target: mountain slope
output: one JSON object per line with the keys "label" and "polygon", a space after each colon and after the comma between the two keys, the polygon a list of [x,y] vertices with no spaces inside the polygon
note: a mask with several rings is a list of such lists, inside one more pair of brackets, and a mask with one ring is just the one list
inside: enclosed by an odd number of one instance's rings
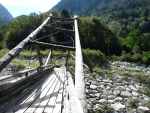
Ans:
{"label": "mountain slope", "polygon": [[3,25],[11,21],[13,17],[12,16],[6,8],[1,4],[0,5],[0,25]]}
{"label": "mountain slope", "polygon": [[61,0],[53,9],[53,10],[60,11],[64,9],[66,9],[73,13],[81,15],[98,15],[105,14],[107,12],[123,9],[128,11],[132,9],[141,10],[141,8],[148,9],[150,9],[150,0],[87,0],[89,1],[85,0]]}
{"label": "mountain slope", "polygon": [[99,16],[101,20],[101,22],[107,25],[117,36],[121,37],[125,37],[129,32],[130,30],[131,32],[133,28],[145,25],[145,23],[150,23],[150,0],[61,0],[56,6],[51,9],[54,11],[62,11],[63,9],[67,10],[73,14],[76,14],[82,16]]}

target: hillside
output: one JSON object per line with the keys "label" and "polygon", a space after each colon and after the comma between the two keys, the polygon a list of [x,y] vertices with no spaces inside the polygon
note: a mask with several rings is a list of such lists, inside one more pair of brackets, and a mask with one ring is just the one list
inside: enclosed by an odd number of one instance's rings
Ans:
{"label": "hillside", "polygon": [[87,0],[61,0],[56,6],[52,8],[53,11],[57,11],[59,12],[63,10],[63,9],[67,10],[72,14],[77,14],[81,16],[98,16],[101,20],[101,22],[108,26],[118,37],[126,37],[131,30],[132,32],[134,28],[142,28],[142,31],[147,32],[149,27],[150,27],[150,0],[89,0],[87,3]]}
{"label": "hillside", "polygon": [[12,16],[6,8],[1,4],[0,5],[0,25],[3,25],[7,23],[11,20],[12,20],[13,17]]}
{"label": "hillside", "polygon": [[84,15],[100,15],[106,13],[104,14],[116,11],[118,12],[122,10],[121,9],[125,11],[125,12],[129,12],[130,14],[130,10],[132,12],[136,11],[135,12],[139,10],[140,12],[141,8],[148,9],[149,11],[150,7],[149,8],[150,4],[150,1],[148,0],[89,0],[87,3],[87,0],[62,0],[53,8],[51,9],[55,10],[60,11],[64,9],[68,10],[73,13],[75,14]]}

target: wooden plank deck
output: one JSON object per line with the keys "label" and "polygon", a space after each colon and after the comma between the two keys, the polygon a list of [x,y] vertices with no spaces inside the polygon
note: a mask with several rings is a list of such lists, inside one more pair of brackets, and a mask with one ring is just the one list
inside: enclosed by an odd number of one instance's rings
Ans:
{"label": "wooden plank deck", "polygon": [[[62,97],[66,98],[65,97],[65,89],[67,84],[66,79],[66,72],[65,67],[61,67],[63,68],[57,68],[53,69],[55,70],[52,74],[47,76],[47,78],[44,78],[44,77],[38,81],[33,85],[24,90],[24,92],[21,92],[20,95],[17,96],[9,102],[12,103],[8,105],[6,109],[9,109],[7,110],[3,110],[5,111],[0,113],[60,113],[62,108]],[[26,92],[30,91],[31,89],[32,91],[29,95],[25,95],[26,93]]]}
{"label": "wooden plank deck", "polygon": [[54,73],[50,76],[48,78],[44,84],[43,84],[36,89],[32,94],[19,105],[19,110],[18,110],[14,113],[59,113],[61,110],[61,105],[63,89],[64,82],[63,84],[65,77],[65,73],[63,69],[55,69],[55,72],[57,73]]}

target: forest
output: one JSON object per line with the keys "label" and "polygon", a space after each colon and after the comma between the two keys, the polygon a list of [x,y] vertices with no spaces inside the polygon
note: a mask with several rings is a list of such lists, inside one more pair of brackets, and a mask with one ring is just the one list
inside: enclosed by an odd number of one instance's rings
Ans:
{"label": "forest", "polygon": [[[83,49],[87,49],[86,51],[90,53],[90,50],[96,51],[100,51],[99,57],[103,54],[106,58],[104,59],[117,59],[117,60],[133,62],[149,65],[150,63],[150,30],[150,25],[149,16],[145,13],[141,18],[141,22],[137,24],[134,24],[129,27],[129,24],[125,26],[124,22],[122,22],[118,23],[123,25],[122,26],[115,24],[110,26],[105,23],[103,18],[99,16],[90,16],[79,17],[79,29],[80,33],[81,43]],[[27,36],[42,23],[43,20],[47,17],[48,13],[40,14],[40,15],[33,13],[28,16],[24,15],[18,17],[12,20],[9,24],[5,25],[0,28],[0,47],[1,49],[8,48],[6,49],[11,49],[14,47]],[[54,15],[62,17],[67,17],[72,15],[66,10],[64,10],[60,13],[58,13],[54,12]],[[96,56],[97,52],[92,52],[93,56]],[[61,37],[59,33],[56,37]],[[130,23],[132,22],[130,21],[127,22]],[[99,59],[94,59],[97,60]]]}

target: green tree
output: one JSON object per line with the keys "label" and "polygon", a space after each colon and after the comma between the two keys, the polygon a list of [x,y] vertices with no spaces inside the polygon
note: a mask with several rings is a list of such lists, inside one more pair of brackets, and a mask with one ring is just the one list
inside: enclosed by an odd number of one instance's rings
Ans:
{"label": "green tree", "polygon": [[143,33],[145,34],[141,34],[139,42],[139,45],[143,51],[150,51],[150,33]]}
{"label": "green tree", "polygon": [[118,39],[116,37],[108,28],[101,24],[100,20],[97,18],[96,17],[92,18],[87,17],[85,18],[81,18],[79,24],[80,34],[82,46],[85,48],[98,49],[104,53],[108,55],[111,54],[119,54],[121,51]]}

